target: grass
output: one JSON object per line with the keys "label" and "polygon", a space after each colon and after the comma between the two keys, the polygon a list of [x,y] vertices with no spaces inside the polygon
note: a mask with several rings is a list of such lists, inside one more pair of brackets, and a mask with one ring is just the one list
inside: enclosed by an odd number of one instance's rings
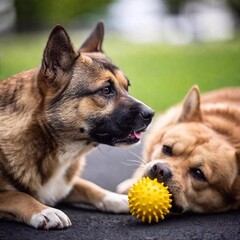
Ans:
{"label": "grass", "polygon": [[[113,61],[118,66],[122,69],[131,81],[130,93],[134,96],[147,104],[157,111],[161,111],[174,104],[182,100],[188,90],[192,85],[197,84],[203,92],[226,86],[240,86],[240,41],[237,39],[233,41],[217,43],[199,44],[201,43],[183,46],[173,46],[157,44],[134,44],[107,34],[104,44],[104,48],[107,54]],[[40,35],[16,36],[10,38],[6,38],[0,42],[0,79],[3,79],[21,71],[29,69],[39,65],[41,61],[42,52],[47,39],[47,34],[38,34]],[[73,34],[73,41],[75,46],[79,47],[83,39],[76,34]]]}

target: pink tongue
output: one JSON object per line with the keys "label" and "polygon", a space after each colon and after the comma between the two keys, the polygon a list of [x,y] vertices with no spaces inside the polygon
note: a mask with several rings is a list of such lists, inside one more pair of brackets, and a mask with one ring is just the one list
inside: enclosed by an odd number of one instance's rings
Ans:
{"label": "pink tongue", "polygon": [[129,135],[130,137],[140,139],[141,137],[141,133],[139,133],[133,132],[135,133],[130,133]]}

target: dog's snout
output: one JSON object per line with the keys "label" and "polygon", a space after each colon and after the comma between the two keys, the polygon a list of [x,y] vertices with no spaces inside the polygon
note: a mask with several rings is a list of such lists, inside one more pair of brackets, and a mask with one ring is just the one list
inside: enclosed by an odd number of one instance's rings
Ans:
{"label": "dog's snout", "polygon": [[143,120],[148,122],[152,122],[151,121],[155,113],[154,112],[151,108],[143,104],[141,104],[141,105],[136,108],[135,108],[139,115],[142,119]]}
{"label": "dog's snout", "polygon": [[161,163],[156,163],[151,167],[150,174],[151,178],[157,178],[159,182],[165,181],[170,178],[172,177],[172,173],[170,169],[168,167]]}
{"label": "dog's snout", "polygon": [[141,117],[145,120],[151,120],[152,119],[154,115],[154,111],[150,108],[145,108],[141,110],[140,113]]}
{"label": "dog's snout", "polygon": [[148,124],[150,123],[155,113],[154,112],[151,108],[143,104],[142,104],[135,106],[130,109],[132,113],[134,113],[141,117],[142,120]]}

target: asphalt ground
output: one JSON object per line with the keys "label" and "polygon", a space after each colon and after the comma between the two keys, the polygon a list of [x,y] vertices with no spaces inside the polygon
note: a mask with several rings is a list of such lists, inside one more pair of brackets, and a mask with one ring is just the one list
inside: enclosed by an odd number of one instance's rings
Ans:
{"label": "asphalt ground", "polygon": [[[225,213],[215,214],[185,214],[178,216],[169,216],[164,220],[156,224],[144,224],[130,215],[124,214],[119,215],[100,212],[90,207],[82,205],[71,206],[63,205],[56,206],[66,213],[71,220],[73,225],[69,228],[62,230],[51,230],[47,231],[34,229],[26,225],[20,223],[7,221],[0,221],[0,240],[40,240],[44,239],[55,240],[65,239],[72,240],[98,240],[112,240],[142,239],[151,240],[159,239],[168,240],[182,240],[193,239],[197,240],[214,239],[224,239],[229,240],[236,239],[240,240],[240,211],[233,211]],[[88,155],[86,168],[83,174],[84,178],[90,180],[107,189],[114,191],[118,183],[131,176],[134,170],[137,166],[141,155],[141,144],[129,149],[122,149],[105,146],[101,146]]]}

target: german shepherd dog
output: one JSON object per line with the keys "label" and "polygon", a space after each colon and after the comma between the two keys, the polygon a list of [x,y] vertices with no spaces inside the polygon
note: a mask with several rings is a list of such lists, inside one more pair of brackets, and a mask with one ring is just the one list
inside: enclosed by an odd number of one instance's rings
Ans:
{"label": "german shepherd dog", "polygon": [[188,211],[200,213],[221,212],[233,209],[240,209],[240,88],[230,88],[217,90],[206,94],[200,97],[199,89],[195,86],[189,92],[182,105],[172,108],[164,114],[162,114],[153,126],[145,143],[143,158],[144,162],[137,170],[133,178],[125,181],[118,186],[118,192],[126,193],[131,185],[139,178],[146,175],[152,179],[157,178],[159,182],[164,182],[168,187],[173,196],[173,207],[171,211],[176,213],[180,213]]}
{"label": "german shepherd dog", "polygon": [[50,206],[62,201],[73,203],[79,202],[93,205],[98,209],[117,213],[128,212],[127,196],[105,190],[88,181],[81,179],[79,175],[84,163],[84,155],[100,143],[116,146],[133,144],[139,141],[142,133],[149,125],[154,113],[150,108],[129,95],[128,90],[130,84],[123,72],[112,63],[103,53],[102,46],[104,31],[103,23],[99,22],[94,30],[82,45],[79,51],[75,50],[65,29],[59,25],[52,30],[43,54],[42,65],[38,68],[20,73],[0,82],[0,218],[15,220],[25,223],[33,227],[43,229],[61,229],[71,225],[69,218],[61,211]]}

